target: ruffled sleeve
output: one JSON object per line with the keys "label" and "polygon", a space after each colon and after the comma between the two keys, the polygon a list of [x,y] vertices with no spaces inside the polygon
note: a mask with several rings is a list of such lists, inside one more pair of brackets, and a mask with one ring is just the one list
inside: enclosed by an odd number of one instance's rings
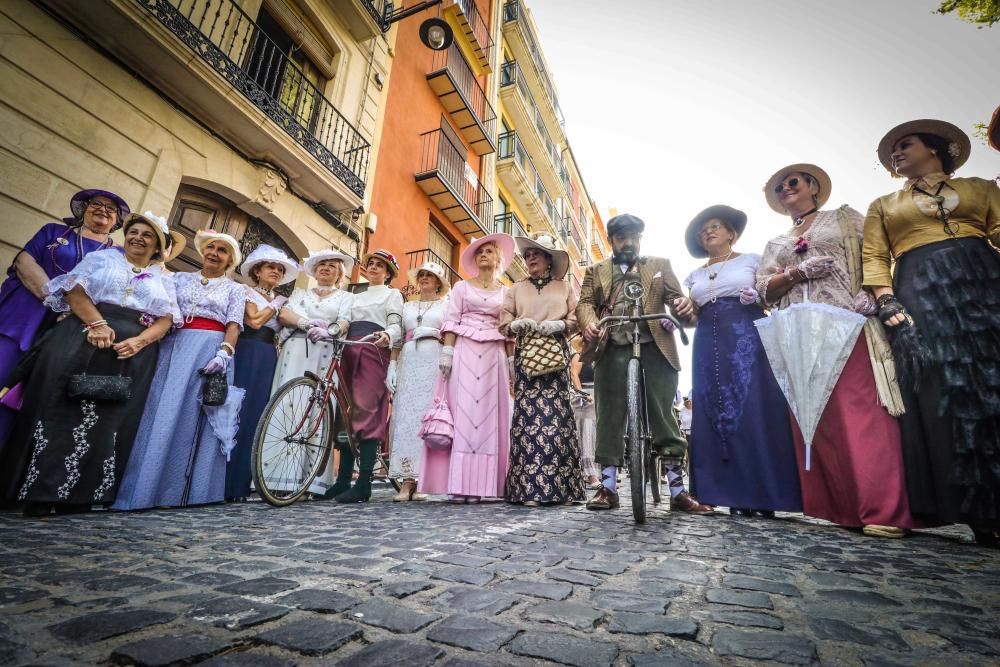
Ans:
{"label": "ruffled sleeve", "polygon": [[772,240],[768,243],[757,267],[755,288],[760,296],[762,302],[766,305],[773,306],[776,301],[770,300],[767,295],[768,284],[773,277],[784,270],[778,263],[777,257],[778,253],[782,246],[780,242],[776,242]]}
{"label": "ruffled sleeve", "polygon": [[229,291],[225,314],[226,324],[231,323],[237,323],[241,332],[244,326],[246,300],[246,294],[244,286],[232,280],[232,284],[229,287]]}
{"label": "ruffled sleeve", "polygon": [[47,296],[44,301],[45,306],[56,312],[69,312],[70,308],[65,301],[65,294],[78,286],[82,287],[89,299],[96,303],[95,295],[93,291],[100,283],[102,274],[109,274],[108,267],[120,256],[117,251],[110,249],[87,254],[79,264],[67,273],[52,279],[45,285],[44,289]]}

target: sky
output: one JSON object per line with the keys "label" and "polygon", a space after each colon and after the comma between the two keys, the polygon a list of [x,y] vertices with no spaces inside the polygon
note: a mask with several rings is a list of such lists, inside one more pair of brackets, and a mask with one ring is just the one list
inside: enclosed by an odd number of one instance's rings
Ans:
{"label": "sky", "polygon": [[[610,208],[639,215],[647,224],[642,253],[668,257],[681,281],[701,263],[688,255],[682,238],[688,222],[702,209],[721,202],[746,211],[750,222],[735,250],[760,253],[769,239],[787,229],[789,220],[769,210],[761,188],[772,173],[796,161],[819,164],[834,182],[828,209],[845,203],[864,213],[872,200],[901,187],[877,161],[876,146],[887,130],[916,117],[948,120],[971,135],[976,122],[988,122],[1000,101],[1000,25],[981,30],[950,15],[934,15],[937,0],[713,0],[709,2],[670,0],[528,0],[566,121],[566,132],[590,194],[607,221]],[[957,175],[988,177],[1000,176],[1000,154],[973,137],[972,157]],[[682,352],[681,391],[690,389],[690,347]]]}

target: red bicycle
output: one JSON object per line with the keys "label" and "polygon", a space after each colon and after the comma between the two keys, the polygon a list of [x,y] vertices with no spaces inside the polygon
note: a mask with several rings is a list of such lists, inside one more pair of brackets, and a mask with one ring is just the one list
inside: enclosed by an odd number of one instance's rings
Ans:
{"label": "red bicycle", "polygon": [[[358,453],[351,424],[352,407],[341,367],[342,354],[348,345],[371,344],[366,337],[356,341],[332,339],[333,355],[324,377],[308,371],[301,377],[288,381],[277,390],[266,405],[256,430],[252,458],[252,468],[254,485],[262,499],[274,506],[288,506],[303,497],[316,477],[332,464],[334,441],[350,447],[357,459]],[[398,491],[401,484],[388,476],[388,466],[383,451],[378,451],[374,478],[388,479]]]}

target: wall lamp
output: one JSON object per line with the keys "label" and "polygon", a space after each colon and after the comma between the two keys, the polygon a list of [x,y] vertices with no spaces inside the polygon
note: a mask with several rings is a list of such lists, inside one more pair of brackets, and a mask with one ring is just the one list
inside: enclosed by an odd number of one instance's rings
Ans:
{"label": "wall lamp", "polygon": [[[454,34],[450,25],[443,18],[436,17],[425,20],[420,26],[419,33],[421,42],[428,48],[435,51],[442,51],[448,49],[454,41]],[[383,32],[387,31],[392,24],[430,8],[441,4],[443,0],[425,0],[409,7],[396,10],[391,2],[386,2],[383,23]]]}

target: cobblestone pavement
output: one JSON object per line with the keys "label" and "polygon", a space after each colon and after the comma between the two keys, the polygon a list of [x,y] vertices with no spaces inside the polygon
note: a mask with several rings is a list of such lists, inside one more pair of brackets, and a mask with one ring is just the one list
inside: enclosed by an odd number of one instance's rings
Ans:
{"label": "cobblestone pavement", "polygon": [[689,516],[656,509],[646,526],[636,527],[627,508],[608,513],[587,512],[582,506],[533,509],[497,504],[391,503],[391,490],[381,489],[371,504],[347,507],[313,501],[278,510],[259,503],[128,514],[106,513],[27,520],[0,513],[0,664],[64,665],[68,664],[341,665],[578,665],[665,665],[785,663],[847,665],[996,665],[1000,659],[1000,552],[975,547],[959,529],[885,541],[791,516],[773,520]]}

